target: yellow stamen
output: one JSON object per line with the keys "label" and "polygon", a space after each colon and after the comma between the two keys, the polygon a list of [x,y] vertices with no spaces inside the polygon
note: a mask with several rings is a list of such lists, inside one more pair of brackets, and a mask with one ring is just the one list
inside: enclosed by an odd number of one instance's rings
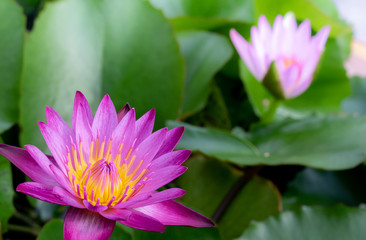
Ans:
{"label": "yellow stamen", "polygon": [[[145,176],[149,169],[141,169],[144,159],[136,159],[136,153],[132,154],[134,152],[133,145],[125,156],[122,155],[123,143],[120,144],[116,152],[112,152],[113,141],[109,139],[108,146],[105,139],[101,144],[98,137],[95,141],[91,141],[89,151],[89,155],[85,156],[86,154],[83,150],[83,143],[80,141],[78,148],[71,145],[71,151],[67,153],[68,161],[67,165],[69,169],[68,174],[69,181],[72,185],[75,192],[81,199],[85,199],[94,205],[98,204],[112,206],[120,202],[126,201],[137,193],[144,185],[141,181],[146,181],[147,177]],[[139,161],[137,166],[132,169],[136,160]]]}

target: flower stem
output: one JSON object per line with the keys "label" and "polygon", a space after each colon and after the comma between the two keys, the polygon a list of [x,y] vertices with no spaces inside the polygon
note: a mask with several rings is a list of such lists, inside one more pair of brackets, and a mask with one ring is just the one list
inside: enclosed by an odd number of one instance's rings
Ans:
{"label": "flower stem", "polygon": [[263,166],[257,166],[253,167],[246,167],[244,173],[232,187],[228,193],[221,202],[212,217],[213,222],[219,222],[230,205],[237,195],[241,190],[258,172],[262,167]]}

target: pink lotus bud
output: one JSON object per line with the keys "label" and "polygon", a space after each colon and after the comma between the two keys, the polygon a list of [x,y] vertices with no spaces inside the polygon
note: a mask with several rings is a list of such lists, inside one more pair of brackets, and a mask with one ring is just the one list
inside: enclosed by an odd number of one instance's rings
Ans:
{"label": "pink lotus bud", "polygon": [[258,27],[254,26],[251,29],[251,38],[252,42],[248,43],[236,30],[232,29],[230,35],[232,41],[240,56],[252,74],[267,87],[272,94],[279,98],[293,98],[303,93],[310,85],[313,78],[313,74],[323,50],[331,28],[328,26],[323,27],[315,36],[311,37],[311,26],[309,20],[305,20],[298,27],[295,17],[292,13],[288,13],[283,17],[279,14],[275,20],[272,28],[264,15],[260,16],[258,23]]}

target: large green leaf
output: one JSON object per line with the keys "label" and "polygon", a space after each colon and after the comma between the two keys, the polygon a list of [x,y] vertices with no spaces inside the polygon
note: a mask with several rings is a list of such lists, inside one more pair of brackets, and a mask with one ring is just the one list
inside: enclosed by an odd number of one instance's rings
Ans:
{"label": "large green leaf", "polygon": [[181,50],[186,63],[186,71],[185,86],[183,104],[183,115],[189,115],[202,109],[205,105],[211,89],[210,82],[214,75],[229,59],[231,57],[233,52],[230,44],[226,38],[218,34],[200,31],[184,31],[178,33],[178,40],[181,47]]}
{"label": "large green leaf", "polygon": [[101,69],[103,42],[103,26],[102,17],[99,11],[99,3],[95,0],[65,0],[47,3],[44,9],[38,17],[33,30],[26,41],[22,82],[21,87],[21,112],[20,121],[23,131],[21,137],[22,143],[31,143],[38,146],[44,146],[44,142],[37,125],[37,121],[45,119],[44,109],[46,105],[53,107],[67,122],[71,123],[73,101],[76,90],[80,90],[86,95],[94,110],[100,99]]}
{"label": "large green leaf", "polygon": [[[350,94],[350,85],[343,66],[342,53],[338,43],[333,39],[329,39],[325,51],[319,64],[319,72],[316,74],[312,84],[303,94],[296,98],[281,102],[276,112],[275,119],[282,119],[286,117],[300,118],[311,115],[315,113],[325,114],[340,111],[340,107],[342,100]],[[271,106],[276,105],[274,97],[267,91],[263,85],[254,78],[245,66],[241,59],[240,62],[241,78],[244,84],[250,100],[257,115],[265,122],[268,114],[272,110]]]}
{"label": "large green leaf", "polygon": [[284,164],[298,164],[318,168],[331,170],[352,168],[366,159],[366,118],[328,116],[324,118],[318,117],[307,118],[302,120],[287,120],[265,126],[259,126],[253,129],[252,133],[251,141],[263,155],[259,155],[250,159],[243,160],[243,164],[259,164],[259,163],[271,165]]}
{"label": "large green leaf", "polygon": [[147,240],[145,239],[154,240],[166,239],[183,240],[220,240],[220,236],[217,228],[197,228],[187,227],[167,226],[164,233],[157,233],[145,231],[137,230],[134,229],[133,239],[136,240]]}
{"label": "large green leaf", "polygon": [[235,21],[241,21],[245,22],[253,20],[253,12],[250,11],[253,6],[253,1],[249,0],[229,0],[225,1],[219,0],[203,0],[199,1],[193,0],[150,0],[154,5],[154,6],[163,10],[165,15],[166,15],[170,18],[173,18],[183,16],[190,16],[195,17],[210,18],[225,19]]}
{"label": "large green leaf", "polygon": [[255,156],[254,152],[257,150],[255,148],[249,141],[241,139],[225,131],[211,128],[203,128],[195,126],[182,122],[178,122],[168,121],[167,126],[171,128],[179,126],[185,126],[185,132],[183,136],[178,145],[178,148],[183,149],[188,149],[194,151],[198,151],[203,153],[208,156],[214,157],[223,160],[227,160],[232,162],[239,163],[247,158],[250,159]]}
{"label": "large green leaf", "polygon": [[283,197],[283,204],[285,209],[297,208],[302,205],[333,205],[336,203],[342,203],[347,205],[356,206],[366,201],[366,197],[364,177],[366,172],[366,167],[362,165],[357,168],[343,171],[323,171],[310,168],[306,168],[297,174],[295,179],[287,185],[287,189]]}
{"label": "large green leaf", "polygon": [[[12,174],[11,169],[10,162],[2,156],[0,156],[0,214],[1,230],[2,232],[6,231],[7,225],[7,223],[9,219],[12,215],[14,213],[15,209],[13,205],[13,201],[14,193],[12,181]],[[3,143],[2,139],[0,137],[0,143]]]}
{"label": "large green leaf", "polygon": [[305,207],[293,212],[286,211],[276,217],[272,217],[262,222],[252,224],[239,239],[242,240],[291,240],[295,239],[298,240],[320,240],[324,239],[341,240],[357,240],[364,239],[366,232],[365,224],[366,220],[366,208],[354,208],[342,206],[337,206],[332,208],[312,207]]}
{"label": "large green leaf", "polygon": [[323,26],[328,25],[332,26],[330,36],[339,36],[349,34],[352,32],[352,28],[339,18],[336,8],[332,0],[295,0],[277,1],[259,0],[255,0],[255,4],[257,16],[263,14],[272,21],[279,14],[283,15],[290,11],[294,12],[297,18],[301,20],[307,19],[311,19],[312,26],[315,30],[319,31]]}
{"label": "large green leaf", "polygon": [[116,104],[117,108],[122,107],[128,101],[137,110],[138,116],[152,108],[156,108],[157,114],[157,125],[161,127],[166,119],[173,119],[177,118],[183,95],[184,75],[184,63],[171,25],[159,10],[154,9],[147,1],[125,0],[110,0],[103,3],[106,26],[104,52],[103,75],[103,90],[109,93]]}
{"label": "large green leaf", "polygon": [[0,3],[0,15],[2,19],[0,22],[0,82],[1,85],[0,90],[0,95],[2,99],[0,102],[0,132],[2,132],[18,121],[19,101],[19,81],[21,73],[23,51],[23,47],[25,27],[25,17],[24,17],[21,9],[14,0],[2,0]]}
{"label": "large green leaf", "polygon": [[53,219],[45,224],[45,225],[42,229],[38,237],[37,236],[37,240],[50,240],[48,239],[57,240],[63,240],[63,220],[59,219]]}
{"label": "large green leaf", "polygon": [[207,128],[202,128],[183,123],[173,122],[168,122],[168,127],[174,127],[180,125],[185,126],[185,133],[178,145],[178,148],[188,149],[201,152],[209,156],[234,163],[240,165],[256,165],[260,164],[271,165],[293,164],[331,170],[338,170],[351,168],[361,163],[366,157],[366,119],[354,117],[344,117],[331,116],[327,117],[315,117],[298,120],[292,120],[290,119],[275,123],[266,126],[260,125],[254,128],[249,135],[245,133],[240,136],[236,136],[227,132],[219,130]]}
{"label": "large green leaf", "polygon": [[240,23],[250,23],[254,22],[254,0],[228,0],[224,1],[220,0],[203,0],[199,1],[193,0],[149,0],[156,7],[162,10],[167,17],[170,18],[176,29],[210,29]]}

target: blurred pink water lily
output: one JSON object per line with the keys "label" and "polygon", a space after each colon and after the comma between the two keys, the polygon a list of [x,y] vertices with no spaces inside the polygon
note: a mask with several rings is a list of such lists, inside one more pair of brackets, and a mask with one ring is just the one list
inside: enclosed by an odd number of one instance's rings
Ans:
{"label": "blurred pink water lily", "polygon": [[69,206],[64,221],[64,238],[77,240],[90,239],[108,239],[112,234],[116,221],[133,228],[150,231],[163,232],[165,225],[180,225],[196,227],[209,227],[214,225],[211,220],[172,200],[185,194],[184,190],[177,188],[172,188],[158,192],[157,189],[172,181],[186,171],[186,167],[180,165],[190,156],[190,151],[186,150],[173,151],[184,131],[183,126],[168,131],[164,128],[152,133],[154,123],[155,111],[151,110],[136,121],[135,116],[135,110],[127,105],[117,114],[110,97],[106,95],[101,102],[94,117],[87,101],[81,92],[77,92],[75,97],[72,122],[72,130],[53,108],[47,107],[46,112],[47,124],[39,121],[39,126],[46,142],[53,156],[46,156],[36,146],[28,145],[23,149],[6,145],[0,145],[0,153],[8,159],[34,181],[22,183],[17,187],[18,191],[47,202]]}
{"label": "blurred pink water lily", "polygon": [[275,68],[280,91],[279,95],[283,98],[293,98],[303,93],[310,85],[313,79],[313,75],[323,50],[329,34],[330,26],[323,27],[315,36],[311,37],[311,26],[309,20],[305,20],[297,27],[296,19],[292,13],[288,13],[283,17],[279,14],[275,20],[272,28],[264,15],[260,16],[258,23],[258,27],[254,26],[251,29],[251,43],[248,43],[234,28],[230,32],[230,36],[232,41],[240,56],[253,76],[262,82],[268,73],[272,63],[274,63]]}

